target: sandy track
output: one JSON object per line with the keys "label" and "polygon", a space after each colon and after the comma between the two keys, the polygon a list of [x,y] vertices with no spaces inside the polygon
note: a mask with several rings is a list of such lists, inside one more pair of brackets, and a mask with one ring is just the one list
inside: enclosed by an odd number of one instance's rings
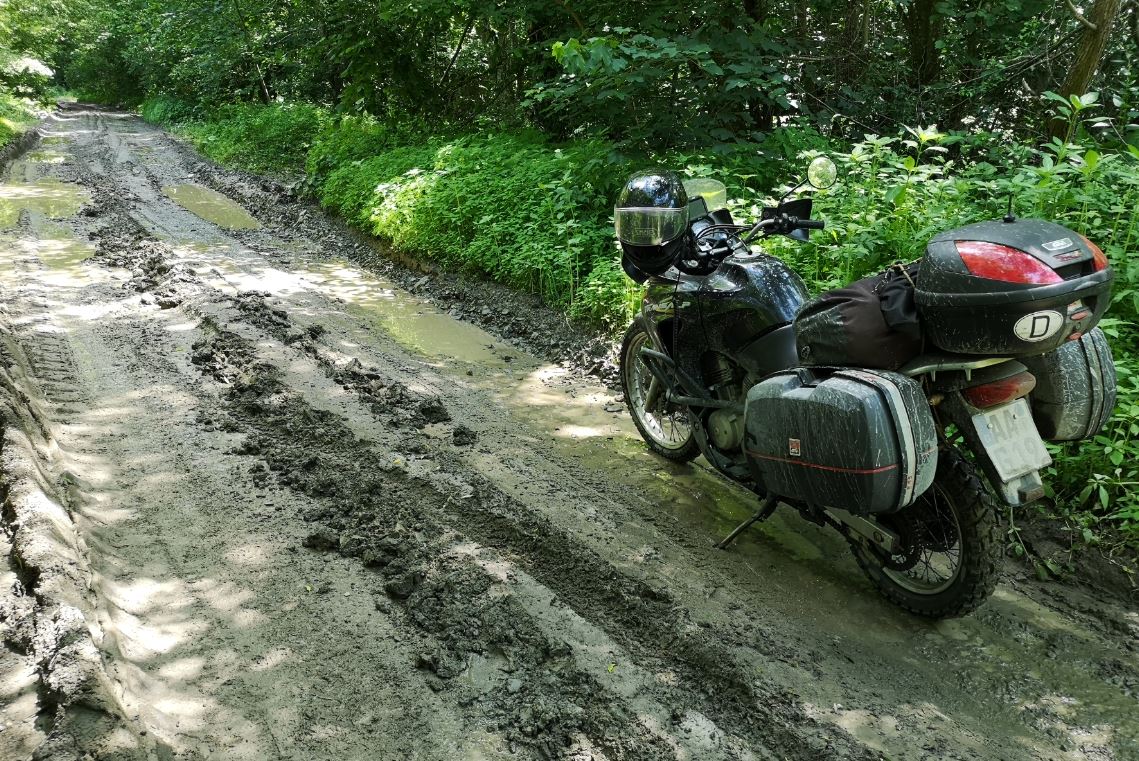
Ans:
{"label": "sandy track", "polygon": [[837,539],[782,513],[727,554],[709,549],[713,539],[751,509],[749,498],[699,466],[674,468],[643,453],[610,391],[454,318],[376,275],[377,255],[311,208],[278,198],[274,188],[204,162],[159,131],[123,114],[72,108],[46,124],[43,147],[12,164],[0,193],[4,360],[7,569],[0,618],[8,648],[0,659],[0,756],[164,758],[465,758],[1139,759],[1139,615],[1127,599],[1032,581],[1016,570],[979,614],[934,625],[910,618],[876,598]]}

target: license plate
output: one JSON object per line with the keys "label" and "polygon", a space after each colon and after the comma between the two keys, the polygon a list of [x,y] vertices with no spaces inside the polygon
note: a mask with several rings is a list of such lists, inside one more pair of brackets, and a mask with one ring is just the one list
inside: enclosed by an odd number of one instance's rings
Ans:
{"label": "license plate", "polygon": [[1049,465],[1052,461],[1041,439],[1032,417],[1028,404],[1023,398],[973,416],[972,421],[981,443],[1003,481],[1007,482]]}

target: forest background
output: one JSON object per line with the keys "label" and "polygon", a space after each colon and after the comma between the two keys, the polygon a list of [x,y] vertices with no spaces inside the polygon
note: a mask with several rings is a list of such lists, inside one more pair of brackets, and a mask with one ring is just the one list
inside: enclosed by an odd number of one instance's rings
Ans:
{"label": "forest background", "polygon": [[[801,173],[810,157],[827,153],[840,164],[841,183],[816,197],[816,211],[829,225],[807,245],[777,240],[770,249],[795,265],[815,290],[833,287],[899,260],[914,260],[935,231],[1001,215],[1011,194],[1017,214],[1053,219],[1090,237],[1106,251],[1117,272],[1114,303],[1102,326],[1113,341],[1120,382],[1120,401],[1109,429],[1092,441],[1053,448],[1053,503],[1043,508],[1071,529],[1078,542],[1124,558],[1139,546],[1139,259],[1131,253],[1139,240],[1139,0],[876,0],[712,0],[697,4],[636,0],[0,0],[0,146],[30,127],[37,110],[61,95],[140,110],[145,118],[174,130],[220,163],[283,177],[356,226],[411,255],[531,291],[585,325],[608,333],[621,330],[640,293],[621,271],[612,233],[612,200],[629,171],[652,163],[727,182],[734,213],[747,219]],[[1010,515],[1009,542],[1015,553],[1025,550]]]}

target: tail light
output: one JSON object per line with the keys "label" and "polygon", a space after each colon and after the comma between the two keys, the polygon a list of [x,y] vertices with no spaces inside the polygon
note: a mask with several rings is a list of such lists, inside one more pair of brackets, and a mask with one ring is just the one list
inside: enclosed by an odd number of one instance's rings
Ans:
{"label": "tail light", "polygon": [[984,409],[1006,403],[1027,396],[1035,387],[1037,378],[1025,370],[1007,378],[964,389],[962,393],[966,400],[973,406],[980,409]]}
{"label": "tail light", "polygon": [[1109,263],[1105,254],[1099,247],[1084,236],[1080,236],[1084,242],[1090,249],[1093,255],[1093,266],[1095,271],[1102,271],[1108,267]]}
{"label": "tail light", "polygon": [[972,275],[1002,282],[1029,284],[1051,284],[1063,282],[1063,278],[1049,267],[1025,252],[1003,245],[981,241],[959,241],[955,241],[957,250],[965,266]]}

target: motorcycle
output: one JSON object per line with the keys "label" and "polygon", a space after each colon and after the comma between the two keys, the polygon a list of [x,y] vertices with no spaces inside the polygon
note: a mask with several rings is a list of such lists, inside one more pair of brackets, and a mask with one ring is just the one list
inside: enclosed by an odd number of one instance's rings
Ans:
{"label": "motorcycle", "polygon": [[[802,279],[780,259],[752,249],[752,243],[777,234],[804,241],[825,222],[811,218],[811,198],[790,198],[798,188],[828,188],[838,179],[835,164],[823,156],[810,164],[806,178],[751,225],[736,224],[726,206],[725,186],[713,180],[683,181],[666,169],[630,177],[614,212],[626,274],[645,286],[643,305],[625,334],[620,355],[620,375],[628,411],[650,450],[676,463],[702,456],[720,473],[756,494],[757,512],[716,545],[724,550],[745,530],[786,504],[812,523],[831,527],[846,538],[862,571],[888,600],[915,614],[937,619],[968,614],[989,598],[997,582],[1003,547],[995,500],[1015,507],[1044,496],[1040,471],[1052,462],[1042,439],[1069,440],[1093,436],[1107,422],[1115,400],[1115,375],[1109,347],[1097,324],[1109,302],[1112,271],[1101,251],[1084,237],[1050,222],[1005,218],[947,231],[931,239],[918,265],[895,269],[921,329],[921,339],[898,366],[883,367],[876,353],[848,362],[826,346],[846,339],[854,326],[822,296],[812,302]],[[879,280],[872,282],[871,296],[858,319],[880,320]],[[880,338],[900,338],[887,327]]]}

